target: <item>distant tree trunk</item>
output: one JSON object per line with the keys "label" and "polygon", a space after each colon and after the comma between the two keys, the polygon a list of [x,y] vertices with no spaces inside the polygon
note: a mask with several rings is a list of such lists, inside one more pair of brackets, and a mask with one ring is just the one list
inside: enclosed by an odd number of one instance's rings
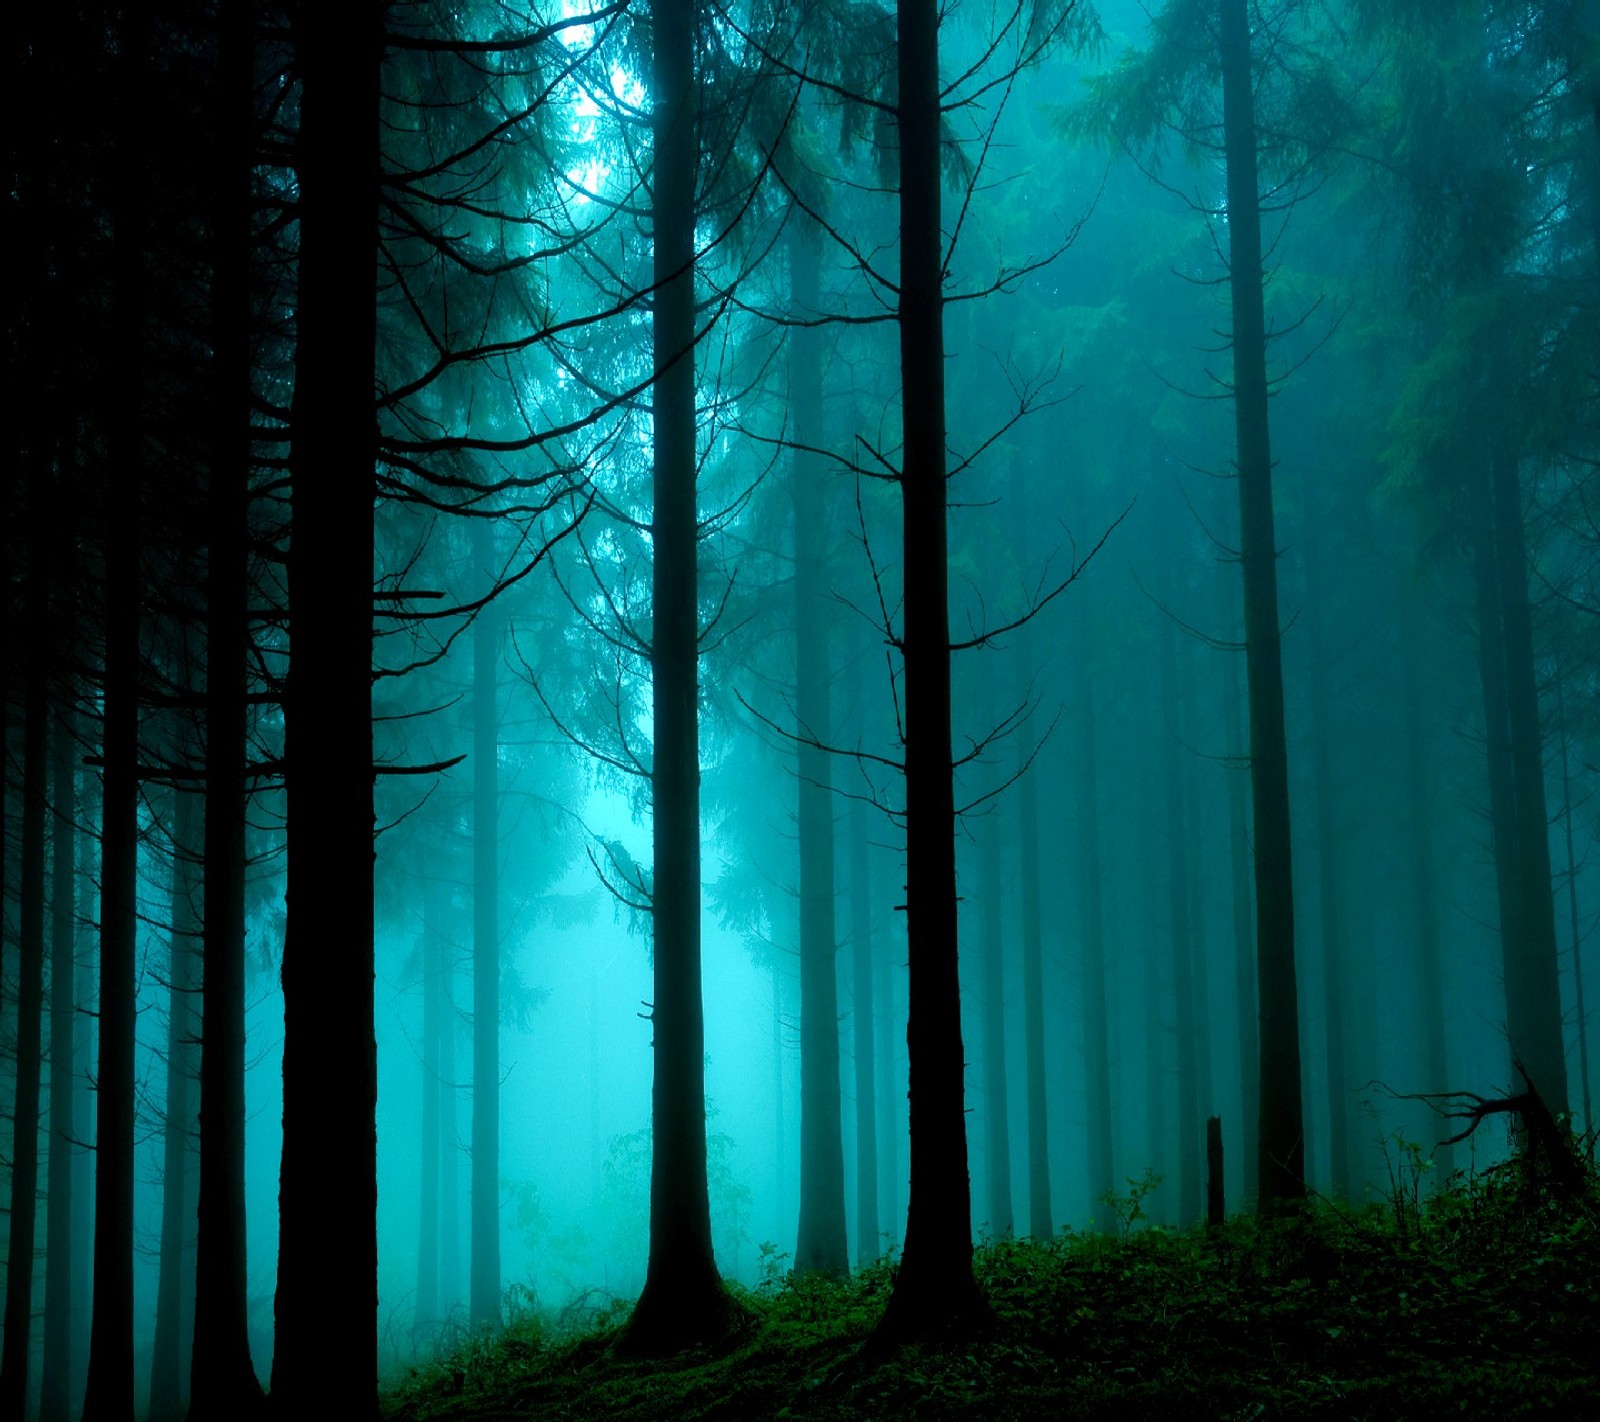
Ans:
{"label": "distant tree trunk", "polygon": [[874,944],[869,842],[866,809],[861,800],[853,800],[849,809],[852,990],[855,1068],[857,1181],[857,1267],[875,1262],[882,1253],[878,1209],[879,1186],[876,1061],[875,1056]]}
{"label": "distant tree trunk", "polygon": [[[822,445],[822,352],[820,331],[800,325],[791,334],[790,389],[796,444],[791,474],[795,524],[795,626],[799,868],[800,882],[801,1160],[796,1270],[837,1276],[849,1272],[842,1141],[831,754],[830,653],[828,634],[827,522],[826,473],[816,452]],[[790,220],[791,301],[796,313],[814,313],[819,307],[820,227],[798,209]]]}
{"label": "distant tree trunk", "polygon": [[[1202,1206],[1202,1122],[1198,1089],[1193,962],[1188,810],[1183,759],[1188,754],[1183,716],[1187,687],[1180,684],[1177,667],[1177,626],[1168,618],[1162,633],[1160,651],[1160,702],[1168,717],[1164,764],[1168,860],[1168,973],[1175,1013],[1178,1184],[1177,1221],[1185,1229],[1200,1221]],[[1171,609],[1170,555],[1161,557],[1157,598]]]}
{"label": "distant tree trunk", "polygon": [[774,1158],[776,1187],[777,1217],[781,1221],[787,1222],[787,1133],[785,1121],[784,1056],[785,1052],[781,963],[775,957],[772,966],[772,1021],[774,1116]]}
{"label": "distant tree trunk", "polygon": [[[1009,1238],[1014,1232],[1006,1052],[1002,906],[1005,893],[1001,828],[997,817],[988,817],[979,827],[979,897],[984,1018],[983,1045],[984,1116],[989,1229],[996,1238]],[[981,723],[986,728],[998,724],[993,678],[983,678],[980,683]]]}
{"label": "distant tree trunk", "polygon": [[413,1327],[413,1348],[422,1348],[440,1319],[440,1292],[439,1288],[442,1082],[440,1040],[442,1034],[443,982],[447,960],[443,944],[444,923],[447,916],[446,883],[434,873],[422,885],[422,918],[420,938],[422,987],[420,1154],[419,1206],[420,1218],[417,1279]]}
{"label": "distant tree trunk", "polygon": [[695,342],[695,194],[699,129],[695,61],[700,23],[698,0],[653,0],[652,122],[654,139],[654,439],[653,590],[653,804],[654,1062],[649,1253],[645,1284],[630,1324],[630,1343],[641,1351],[671,1350],[722,1333],[729,1311],[712,1250],[707,1177],[700,917],[701,909],[698,707],[698,637]]}
{"label": "distant tree trunk", "polygon": [[1514,973],[1518,1008],[1512,1019],[1512,1047],[1546,1105],[1557,1119],[1567,1113],[1569,1098],[1563,1039],[1558,954],[1549,845],[1549,829],[1538,696],[1518,460],[1502,430],[1491,458],[1495,558],[1506,674],[1507,724],[1514,787],[1516,850],[1522,884],[1522,929],[1514,940]]}
{"label": "distant tree trunk", "polygon": [[[79,836],[78,854],[76,955],[73,993],[78,1009],[73,1026],[73,1055],[77,1069],[74,1081],[74,1118],[80,1125],[82,1146],[73,1156],[72,1226],[74,1238],[83,1245],[73,1255],[73,1298],[80,1301],[73,1318],[73,1357],[80,1361],[73,1398],[75,1408],[81,1407],[91,1331],[91,1310],[81,1304],[92,1299],[96,1174],[94,1145],[96,1137],[96,1106],[92,1085],[97,1078],[98,944],[100,861],[98,836],[93,831]],[[81,781],[80,823],[90,826],[100,821],[100,777],[86,773]]]}
{"label": "distant tree trunk", "polygon": [[[1421,647],[1416,635],[1414,619],[1404,618],[1405,639],[1402,661],[1406,756],[1407,794],[1412,813],[1411,839],[1412,861],[1410,878],[1415,902],[1419,977],[1428,1078],[1423,1090],[1442,1093],[1450,1089],[1445,1026],[1445,994],[1438,906],[1439,885],[1434,848],[1432,794],[1422,722],[1423,695],[1420,678]],[[1445,1143],[1455,1128],[1442,1119],[1435,1122],[1434,1161],[1439,1179],[1448,1180],[1454,1173],[1454,1146]]]}
{"label": "distant tree trunk", "polygon": [[1254,1203],[1258,1173],[1257,1161],[1260,1107],[1260,1054],[1251,889],[1251,857],[1248,796],[1243,757],[1247,754],[1236,667],[1230,660],[1223,677],[1227,754],[1242,760],[1228,769],[1228,828],[1230,859],[1230,891],[1234,952],[1234,991],[1238,1011],[1241,1117],[1240,1138],[1244,1205]]}
{"label": "distant tree trunk", "polygon": [[1288,777],[1274,527],[1255,118],[1251,68],[1248,0],[1220,0],[1230,284],[1233,325],[1234,388],[1251,756],[1261,1057],[1258,1210],[1270,1214],[1295,1205],[1304,1198],[1304,1154]]}
{"label": "distant tree trunk", "polygon": [[[1329,724],[1332,691],[1326,667],[1330,656],[1322,616],[1322,587],[1308,588],[1306,602],[1313,781],[1316,800],[1316,829],[1326,1067],[1326,1095],[1330,1193],[1340,1198],[1351,1198],[1349,1097],[1351,1087],[1347,1057],[1350,1028],[1347,1009],[1343,858],[1336,813],[1337,778],[1332,764],[1335,735]],[[1313,502],[1308,511],[1308,535],[1315,539],[1316,507]]]}
{"label": "distant tree trunk", "polygon": [[[1566,1110],[1565,1074],[1554,958],[1542,936],[1542,921],[1548,917],[1553,944],[1553,902],[1548,873],[1548,846],[1544,843],[1543,874],[1530,870],[1526,799],[1537,799],[1541,842],[1544,836],[1542,758],[1538,752],[1537,707],[1531,729],[1527,724],[1528,707],[1514,720],[1512,712],[1512,643],[1527,655],[1518,673],[1527,677],[1526,699],[1535,697],[1530,643],[1510,631],[1507,625],[1519,587],[1522,618],[1527,619],[1525,568],[1521,552],[1521,511],[1512,498],[1517,529],[1509,536],[1499,526],[1503,513],[1496,486],[1501,476],[1494,466],[1506,457],[1496,453],[1479,474],[1473,557],[1479,628],[1479,664],[1485,716],[1485,735],[1510,1054],[1522,1063],[1541,1096],[1556,1114]],[[1523,777],[1527,755],[1517,755],[1518,735],[1531,736],[1534,744],[1532,785]],[[1500,566],[1509,546],[1516,559],[1513,573]]]}
{"label": "distant tree trunk", "polygon": [[440,1109],[438,1319],[450,1319],[461,1296],[461,1245],[462,1233],[459,1108],[457,1077],[457,1032],[454,945],[444,926],[450,922],[448,891],[440,902],[437,935],[441,957],[437,1045],[440,1087]]}
{"label": "distant tree trunk", "polygon": [[285,754],[288,803],[288,919],[284,949],[283,1140],[280,1182],[280,1240],[271,1403],[283,1416],[327,1415],[358,1419],[377,1417],[376,1068],[373,1011],[373,789],[371,679],[373,509],[375,493],[376,224],[379,165],[379,92],[384,2],[338,7],[304,3],[293,12],[293,34],[302,85],[300,128],[296,146],[300,228],[295,377],[291,422],[292,527],[288,571],[291,661],[285,711]]}
{"label": "distant tree trunk", "polygon": [[[497,665],[500,649],[500,616],[493,604],[480,609],[473,626],[473,1076],[470,1319],[473,1328],[498,1328],[500,1321],[499,1125],[499,991],[498,738]],[[491,525],[480,518],[472,526],[474,561],[485,584],[496,576]]]}
{"label": "distant tree trunk", "polygon": [[146,197],[138,116],[146,100],[150,16],[136,5],[121,14],[115,84],[121,137],[113,181],[112,328],[110,348],[119,354],[109,387],[106,501],[100,940],[99,1043],[96,1088],[95,1214],[92,1318],[84,1422],[123,1422],[134,1410],[133,1319],[135,1045],[137,898],[141,515],[143,452],[144,249],[146,244]]}
{"label": "distant tree trunk", "polygon": [[250,1353],[245,1188],[245,886],[249,793],[246,775],[249,667],[249,509],[252,315],[248,268],[252,207],[251,170],[254,142],[252,67],[253,0],[236,0],[219,8],[218,65],[214,90],[217,164],[213,175],[211,471],[206,514],[208,527],[203,937],[199,1108],[202,1119],[189,1422],[249,1422],[263,1413],[263,1395]]}
{"label": "distant tree trunk", "polygon": [[81,1137],[77,1112],[76,987],[77,906],[75,900],[78,798],[76,788],[77,747],[75,743],[76,717],[69,684],[58,707],[52,750],[52,794],[54,817],[51,888],[49,1142],[47,1167],[46,1268],[40,1422],[68,1422],[73,1398],[76,1356],[73,1322],[75,1258],[83,1249],[74,1236],[74,1160]]}
{"label": "distant tree trunk", "polygon": [[49,487],[49,450],[36,450],[29,484],[24,671],[23,799],[16,1012],[15,1064],[3,1354],[0,1358],[0,1416],[22,1418],[28,1406],[38,1180],[46,898],[45,883],[47,811],[50,797],[50,762],[48,754],[49,686],[51,636],[49,547],[52,535],[48,516],[53,504]]}
{"label": "distant tree trunk", "polygon": [[1081,901],[1081,1008],[1084,1038],[1087,1148],[1085,1155],[1089,1196],[1098,1228],[1106,1232],[1115,1226],[1115,1214],[1103,1198],[1114,1190],[1111,1067],[1103,905],[1104,892],[1098,786],[1097,719],[1090,668],[1092,618],[1084,615],[1078,654],[1072,659],[1078,717],[1076,790]]}
{"label": "distant tree trunk", "polygon": [[[1038,845],[1039,825],[1037,773],[1031,769],[1021,774],[1017,787],[1023,1020],[1028,1152],[1029,1235],[1037,1239],[1049,1239],[1054,1231],[1049,1157],[1048,1092],[1044,1003],[1041,889]],[[1019,705],[1033,690],[1033,630],[1030,623],[1018,630],[1016,696]],[[1018,731],[1018,765],[1020,770],[1036,751],[1025,728]],[[1019,562],[1025,567],[1029,552],[1026,527],[1019,527],[1014,537]],[[1010,500],[1017,510],[1024,508],[1020,476],[1013,475]]]}
{"label": "distant tree trunk", "polygon": [[1559,672],[1555,679],[1560,740],[1560,755],[1563,801],[1563,825],[1565,846],[1568,916],[1573,972],[1576,1026],[1579,1054],[1580,1085],[1584,1131],[1594,1129],[1591,1094],[1587,1019],[1582,964],[1582,937],[1577,884],[1579,866],[1575,855],[1572,794],[1569,754],[1570,739],[1565,700],[1564,676]]}
{"label": "distant tree trunk", "polygon": [[977,1318],[985,1309],[973,1275],[957,938],[948,592],[940,152],[939,9],[934,0],[901,0],[897,7],[901,286],[898,317],[902,389],[903,625],[906,904],[910,978],[907,1029],[911,1155],[910,1191],[904,1253],[878,1332],[886,1340],[901,1339]]}
{"label": "distant tree trunk", "polygon": [[182,789],[176,795],[169,946],[167,1064],[159,1272],[150,1386],[149,1418],[154,1422],[184,1417],[194,1325],[195,1235],[198,1171],[199,1102],[196,1081],[201,1032],[199,947],[203,929],[201,865],[203,800],[198,790]]}

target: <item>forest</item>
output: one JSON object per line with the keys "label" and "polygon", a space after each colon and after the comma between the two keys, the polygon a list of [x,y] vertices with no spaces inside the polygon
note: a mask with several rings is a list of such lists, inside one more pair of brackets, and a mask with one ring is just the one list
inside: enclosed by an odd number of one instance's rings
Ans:
{"label": "forest", "polygon": [[57,0],[8,21],[3,590],[3,953],[0,957],[0,1422],[252,1422],[256,1419],[1573,1416],[1600,1405],[1600,1198],[1591,1035],[1600,913],[1600,0]]}

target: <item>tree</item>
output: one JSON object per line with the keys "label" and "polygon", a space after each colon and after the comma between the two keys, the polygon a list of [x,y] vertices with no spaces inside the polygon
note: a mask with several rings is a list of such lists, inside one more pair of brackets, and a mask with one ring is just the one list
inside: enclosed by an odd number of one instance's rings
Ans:
{"label": "tree", "polygon": [[[379,171],[379,97],[386,3],[376,0],[343,10],[304,2],[292,14],[301,92],[296,152],[299,227],[294,395],[290,418],[293,519],[288,574],[291,632],[284,749],[288,802],[288,919],[284,949],[284,1130],[280,1188],[280,1243],[272,1388],[274,1408],[293,1413],[319,1409],[354,1419],[377,1416],[376,1066],[373,1027],[373,777],[371,693],[372,581],[376,445],[373,410],[377,317],[375,250]],[[336,933],[327,916],[331,904],[343,905]]]}
{"label": "tree", "polygon": [[698,512],[696,503],[695,280],[695,206],[699,135],[695,56],[703,21],[698,0],[653,0],[651,92],[653,155],[653,381],[651,397],[654,482],[651,663],[653,696],[652,795],[654,996],[650,1012],[654,1053],[649,1251],[645,1283],[629,1326],[631,1344],[645,1351],[666,1350],[719,1334],[725,1326],[729,1307],[713,1257],[707,1176],[700,921]]}
{"label": "tree", "polygon": [[[801,1069],[800,1211],[795,1266],[799,1271],[838,1275],[848,1272],[841,1123],[831,754],[830,655],[825,604],[827,515],[823,464],[821,331],[803,323],[792,332],[790,392],[796,448],[793,459],[795,637],[800,919]],[[797,320],[803,322],[820,309],[819,273],[822,233],[809,214],[797,210],[791,217],[789,245],[791,300]]]}
{"label": "tree", "polygon": [[971,1211],[963,1096],[964,1061],[957,956],[948,576],[940,140],[939,12],[935,0],[901,0],[897,7],[897,106],[901,262],[898,313],[904,444],[898,480],[902,498],[904,749],[906,850],[906,908],[910,971],[907,1036],[911,1122],[910,1191],[903,1256],[878,1333],[888,1341],[908,1337],[953,1320],[970,1322],[985,1310],[972,1271]]}

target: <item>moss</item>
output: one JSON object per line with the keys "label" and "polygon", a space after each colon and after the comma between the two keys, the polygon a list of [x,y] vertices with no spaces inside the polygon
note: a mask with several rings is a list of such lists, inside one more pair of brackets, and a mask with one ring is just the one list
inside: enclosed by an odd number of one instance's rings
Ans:
{"label": "moss", "polygon": [[856,1418],[954,1419],[1239,1417],[1357,1419],[1466,1416],[1586,1416],[1595,1405],[1600,1344],[1600,1191],[1573,1203],[1532,1196],[1509,1169],[1442,1195],[1426,1207],[1312,1208],[1294,1223],[1265,1225],[1237,1218],[1218,1233],[1138,1230],[1122,1238],[1067,1233],[1047,1242],[999,1240],[978,1250],[974,1269],[994,1316],[979,1332],[877,1358],[863,1351],[887,1299],[892,1266],[880,1264],[846,1280],[780,1278],[739,1297],[748,1321],[719,1345],[649,1362],[622,1355],[615,1323],[572,1338],[528,1325],[415,1370],[387,1400],[392,1422],[532,1418],[844,1422]]}

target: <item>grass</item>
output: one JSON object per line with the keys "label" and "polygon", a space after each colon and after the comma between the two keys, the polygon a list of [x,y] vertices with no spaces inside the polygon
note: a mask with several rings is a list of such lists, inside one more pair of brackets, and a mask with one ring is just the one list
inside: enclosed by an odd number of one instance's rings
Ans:
{"label": "grass", "polygon": [[843,1281],[773,1277],[758,1291],[739,1291],[749,1321],[723,1348],[652,1362],[623,1358],[612,1350],[620,1316],[572,1334],[531,1313],[499,1338],[484,1338],[410,1373],[385,1400],[390,1422],[489,1422],[493,1419],[730,1419],[919,1419],[1236,1419],[1600,1418],[1600,1186],[1573,1202],[1542,1193],[1511,1163],[1423,1202],[1416,1193],[1363,1209],[1316,1205],[1294,1224],[1266,1226],[1239,1217],[1214,1234],[1130,1227],[1117,1237],[1065,1233],[1047,1242],[1005,1240],[980,1247],[973,1262],[994,1317],[979,1333],[901,1352],[873,1366],[857,1357],[888,1297],[892,1265],[878,1265]]}

